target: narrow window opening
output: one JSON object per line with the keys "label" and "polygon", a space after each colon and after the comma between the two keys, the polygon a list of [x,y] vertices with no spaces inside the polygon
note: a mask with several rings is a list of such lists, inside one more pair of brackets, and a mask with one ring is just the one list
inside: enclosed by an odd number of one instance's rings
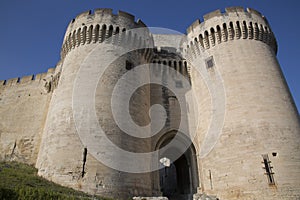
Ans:
{"label": "narrow window opening", "polygon": [[262,155],[263,159],[263,162],[262,162],[264,165],[263,169],[264,168],[266,172],[264,173],[266,174],[268,179],[269,185],[274,185],[275,183],[275,182],[272,170],[273,167],[271,165],[271,160],[270,162],[269,158],[267,154],[263,154],[265,155]]}
{"label": "narrow window opening", "polygon": [[130,70],[134,67],[133,63],[132,63],[127,60],[126,61],[126,67],[125,65],[126,70]]}
{"label": "narrow window opening", "polygon": [[88,42],[89,44],[92,40],[93,26],[94,25],[91,25],[88,30],[88,36],[87,40],[88,38]]}
{"label": "narrow window opening", "polygon": [[190,42],[190,46],[192,47],[193,46],[193,42],[191,40]]}
{"label": "narrow window opening", "polygon": [[99,42],[103,42],[105,40],[106,28],[107,28],[105,24],[103,26],[102,24],[101,33],[101,41]]}
{"label": "narrow window opening", "polygon": [[215,39],[216,35],[215,37],[215,32],[214,28],[212,28],[210,29],[211,35],[211,36],[213,44],[212,45],[216,44],[215,43]]}
{"label": "narrow window opening", "polygon": [[20,83],[20,77],[18,77],[17,82],[18,83]]}
{"label": "narrow window opening", "polygon": [[201,46],[204,47],[203,40],[203,35],[201,33],[199,36],[199,41]]}
{"label": "narrow window opening", "polygon": [[174,69],[177,70],[177,63],[178,62],[174,61]]}
{"label": "narrow window opening", "polygon": [[84,177],[85,173],[85,167],[87,155],[87,148],[84,148],[83,155],[83,161],[82,174],[82,179]]}
{"label": "narrow window opening", "polygon": [[111,37],[113,33],[113,26],[111,24],[109,27],[109,31],[108,29],[109,33],[109,37]]}
{"label": "narrow window opening", "polygon": [[99,35],[100,26],[101,25],[97,24],[94,31],[95,35],[95,39],[94,39],[96,43],[98,41]]}
{"label": "narrow window opening", "polygon": [[217,42],[220,43],[221,43],[221,39],[222,35],[220,26],[219,25],[216,27],[217,31],[217,35],[216,33],[217,38]]}
{"label": "narrow window opening", "polygon": [[81,43],[81,28],[79,28],[76,34],[77,40],[78,41],[77,46]]}
{"label": "narrow window opening", "polygon": [[115,33],[118,34],[120,32],[120,28],[118,27],[116,27],[116,29]]}
{"label": "narrow window opening", "polygon": [[72,48],[74,48],[76,44],[75,37],[76,39],[76,30],[74,30],[72,36]]}
{"label": "narrow window opening", "polygon": [[228,39],[228,32],[226,23],[224,23],[223,26],[223,30],[224,34],[222,34],[222,39],[223,41],[227,41]]}
{"label": "narrow window opening", "polygon": [[204,33],[205,37],[208,37],[209,33],[208,35],[208,31],[205,31]]}
{"label": "narrow window opening", "polygon": [[178,64],[179,64],[179,66],[178,70],[181,74],[182,72],[182,62],[180,60]]}
{"label": "narrow window opening", "polygon": [[184,68],[183,72],[185,72],[182,74],[186,75],[187,73],[187,63],[188,62],[184,61]]}
{"label": "narrow window opening", "polygon": [[208,170],[209,174],[210,186],[211,190],[213,190],[213,186],[212,175],[211,170]]}
{"label": "narrow window opening", "polygon": [[4,80],[3,85],[6,85],[6,82],[8,81]]}
{"label": "narrow window opening", "polygon": [[206,65],[208,70],[209,69],[213,67],[214,67],[215,63],[214,65],[214,60],[212,56],[210,57],[206,60]]}

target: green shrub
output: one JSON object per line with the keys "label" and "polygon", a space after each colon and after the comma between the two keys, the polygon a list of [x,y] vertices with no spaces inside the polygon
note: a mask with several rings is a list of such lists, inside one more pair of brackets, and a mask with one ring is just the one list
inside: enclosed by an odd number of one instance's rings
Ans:
{"label": "green shrub", "polygon": [[37,170],[33,167],[28,165],[15,162],[0,162],[0,199],[3,200],[76,200],[105,199],[100,197],[93,197],[85,193],[71,189],[71,188],[64,187],[37,176]]}

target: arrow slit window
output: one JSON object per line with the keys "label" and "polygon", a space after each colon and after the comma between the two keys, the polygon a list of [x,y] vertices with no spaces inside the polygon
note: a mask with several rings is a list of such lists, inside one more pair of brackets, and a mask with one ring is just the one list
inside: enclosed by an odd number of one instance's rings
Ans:
{"label": "arrow slit window", "polygon": [[271,160],[270,162],[269,158],[267,154],[262,155],[263,158],[263,162],[262,162],[264,166],[263,168],[265,169],[265,175],[267,175],[268,182],[270,185],[274,185],[275,184],[274,175],[273,177],[274,173],[272,171],[273,167],[271,165]]}

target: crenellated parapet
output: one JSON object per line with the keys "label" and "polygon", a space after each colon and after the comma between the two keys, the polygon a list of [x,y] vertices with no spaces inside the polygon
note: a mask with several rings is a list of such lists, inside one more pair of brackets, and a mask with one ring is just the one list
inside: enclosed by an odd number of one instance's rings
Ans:
{"label": "crenellated parapet", "polygon": [[82,13],[70,22],[65,35],[61,51],[61,55],[62,59],[74,48],[88,44],[103,43],[112,43],[116,45],[131,45],[139,47],[145,45],[146,40],[144,39],[145,30],[141,31],[139,33],[131,31],[131,29],[140,28],[144,28],[147,26],[140,20],[135,21],[135,17],[128,13],[121,11],[118,12],[118,14],[113,14],[112,9],[97,9],[93,13],[89,11]]}
{"label": "crenellated parapet", "polygon": [[[60,72],[56,73],[56,68],[49,68],[47,72],[34,75],[32,75],[21,77],[13,78],[6,80],[0,80],[0,88],[4,89],[12,87],[16,87],[20,85],[37,84],[41,84],[44,86],[45,86],[46,91],[49,92],[57,85]],[[49,85],[52,85],[52,89],[49,89]]]}
{"label": "crenellated parapet", "polygon": [[253,40],[260,41],[269,45],[274,52],[277,53],[277,43],[274,35],[266,19],[262,14],[255,10],[249,8],[245,11],[243,7],[232,7],[225,9],[226,13],[221,13],[221,11],[217,10],[206,15],[203,16],[204,20],[202,23],[198,18],[187,30],[187,40],[184,45],[184,53],[190,57],[195,56],[200,53],[217,45],[223,43],[233,40]]}

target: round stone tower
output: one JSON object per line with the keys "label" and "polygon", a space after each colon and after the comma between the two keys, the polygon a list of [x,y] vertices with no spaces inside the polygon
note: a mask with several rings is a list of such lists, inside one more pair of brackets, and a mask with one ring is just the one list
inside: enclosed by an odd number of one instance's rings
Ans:
{"label": "round stone tower", "polygon": [[275,38],[265,17],[255,10],[235,7],[227,8],[224,14],[218,10],[204,16],[204,22],[196,21],[188,28],[187,41],[184,47],[184,54],[190,65],[192,87],[198,97],[198,105],[199,121],[197,130],[198,158],[198,166],[200,177],[200,191],[211,195],[215,195],[220,199],[288,199],[299,197],[300,173],[299,163],[300,159],[300,137],[299,116],[282,73],[276,57],[277,45]]}
{"label": "round stone tower", "polygon": [[[151,37],[146,41],[138,34],[130,30],[143,27],[143,34],[147,34],[146,26],[141,20],[135,21],[134,16],[119,10],[118,14],[113,14],[111,9],[98,9],[91,13],[91,11],[82,13],[70,22],[65,35],[61,53],[61,60],[62,64],[58,86],[54,91],[50,104],[37,163],[38,173],[43,176],[55,182],[94,194],[121,199],[127,199],[133,196],[152,196],[152,185],[150,173],[143,173],[137,174],[127,173],[106,166],[107,164],[117,165],[120,158],[106,143],[97,144],[106,152],[95,152],[95,140],[97,142],[96,123],[100,125],[109,140],[117,146],[128,151],[137,152],[149,152],[151,148],[149,140],[140,141],[134,137],[129,136],[122,132],[115,122],[111,107],[111,101],[114,87],[119,79],[128,71],[133,70],[135,66],[142,64],[149,61],[151,54],[147,49],[140,49],[147,42],[151,43]],[[149,121],[148,113],[150,105],[150,88],[146,86],[140,88],[136,91],[137,95],[133,95],[129,102],[130,114],[137,113],[132,118],[138,125],[147,125]],[[125,105],[122,94],[115,94],[115,110]],[[107,154],[105,165],[97,159],[97,154]],[[85,97],[91,97],[93,104],[93,111],[85,109],[90,99]],[[147,79],[147,72],[142,76],[137,76],[136,79]],[[93,114],[97,114],[97,120],[93,121]]]}

